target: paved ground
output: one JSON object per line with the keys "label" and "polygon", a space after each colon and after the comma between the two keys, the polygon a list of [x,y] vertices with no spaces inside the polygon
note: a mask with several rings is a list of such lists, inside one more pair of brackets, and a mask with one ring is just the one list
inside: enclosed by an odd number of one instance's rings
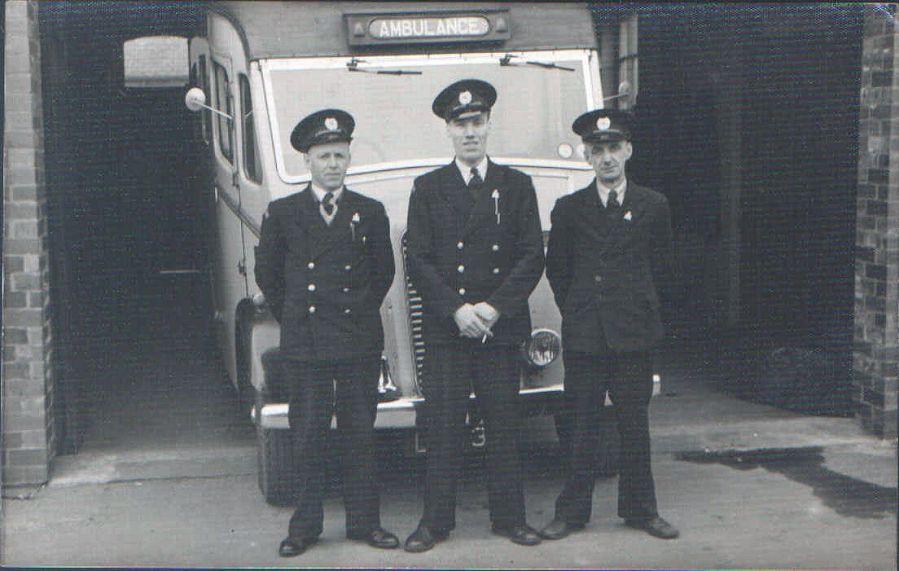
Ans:
{"label": "paved ground", "polygon": [[[594,520],[585,531],[562,541],[531,548],[520,547],[489,534],[483,473],[476,457],[470,462],[460,494],[458,528],[450,541],[423,555],[378,551],[343,540],[343,509],[336,492],[329,497],[323,540],[301,559],[286,561],[275,554],[292,510],[265,505],[258,492],[250,446],[146,450],[141,454],[95,454],[80,464],[72,462],[47,486],[25,499],[4,501],[3,564],[12,565],[316,566],[485,567],[834,567],[887,569],[896,568],[896,447],[862,434],[852,419],[804,417],[740,401],[703,389],[686,387],[675,396],[658,396],[654,405],[654,463],[661,512],[684,531],[681,539],[669,543],[624,528],[614,516],[616,478],[599,480],[594,496]],[[385,461],[381,471],[383,523],[402,536],[411,532],[420,514],[421,462],[392,464]],[[535,526],[548,522],[562,479],[555,453],[545,450],[529,456],[527,486],[529,519]]]}
{"label": "paved ground", "polygon": [[[343,539],[343,509],[335,487],[327,503],[323,540],[299,560],[282,560],[275,554],[292,510],[265,505],[256,487],[254,434],[212,361],[186,341],[189,331],[167,330],[168,336],[149,326],[147,332],[106,350],[107,361],[92,363],[96,387],[92,417],[80,455],[58,457],[50,484],[38,490],[8,490],[4,501],[0,561],[5,565],[279,566],[464,567],[801,567],[896,568],[897,471],[895,442],[882,442],[862,433],[854,419],[804,416],[740,400],[716,391],[701,360],[669,370],[652,408],[653,458],[661,512],[682,529],[682,537],[673,543],[657,540],[623,527],[615,516],[616,478],[598,480],[594,496],[594,519],[584,532],[533,548],[520,547],[489,534],[483,471],[476,457],[469,463],[459,496],[458,528],[450,541],[423,555],[378,551]],[[383,524],[403,537],[412,531],[421,513],[421,462],[382,458],[381,475]],[[539,447],[526,461],[528,517],[536,527],[551,520],[553,501],[563,481],[555,451]],[[537,439],[552,435],[551,422],[530,424],[528,432]],[[166,323],[165,316],[148,314],[142,324]]]}
{"label": "paved ground", "polygon": [[[896,489],[871,485],[829,474],[828,468],[846,460],[887,471],[895,462],[895,449],[847,444],[823,450],[824,466],[808,458],[780,459],[775,467],[732,466],[679,460],[667,453],[654,456],[661,511],[684,531],[674,543],[657,540],[625,528],[615,517],[615,479],[601,480],[596,487],[593,523],[583,532],[564,540],[528,549],[489,534],[484,487],[477,466],[471,467],[460,494],[457,530],[450,541],[425,554],[413,555],[401,551],[381,552],[343,539],[343,509],[334,495],[327,502],[323,540],[299,560],[282,560],[275,554],[291,510],[267,506],[259,496],[254,475],[134,481],[112,484],[47,487],[30,500],[6,500],[3,564],[10,565],[320,566],[414,567],[801,567],[896,568]],[[418,477],[407,474],[383,477],[383,524],[403,536],[411,531],[420,512]],[[551,505],[562,480],[550,462],[532,463],[527,483],[529,519],[536,525],[551,519]]]}

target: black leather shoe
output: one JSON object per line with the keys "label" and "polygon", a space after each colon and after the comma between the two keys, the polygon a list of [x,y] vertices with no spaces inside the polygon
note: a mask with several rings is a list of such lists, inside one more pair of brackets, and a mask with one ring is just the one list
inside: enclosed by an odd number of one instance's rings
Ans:
{"label": "black leather shoe", "polygon": [[661,517],[656,517],[645,519],[626,519],[624,524],[630,527],[641,530],[655,537],[663,539],[676,539],[679,535],[679,531],[672,525]]}
{"label": "black leather shoe", "polygon": [[448,532],[440,532],[433,530],[426,526],[420,525],[407,539],[404,546],[405,551],[413,553],[419,553],[427,551],[431,549],[439,542],[445,540],[448,536]]}
{"label": "black leather shoe", "polygon": [[538,532],[542,538],[550,540],[559,540],[569,535],[570,533],[584,529],[584,524],[571,524],[559,519],[553,519],[548,525]]}
{"label": "black leather shoe", "polygon": [[298,556],[305,552],[309,547],[317,541],[317,538],[292,538],[288,537],[282,541],[279,547],[279,555],[282,557],[293,557]]}
{"label": "black leather shoe", "polygon": [[500,527],[492,526],[493,533],[508,538],[514,543],[526,546],[533,546],[541,543],[540,535],[534,529],[524,524],[507,527]]}
{"label": "black leather shoe", "polygon": [[365,541],[369,546],[381,549],[393,549],[399,547],[399,541],[397,536],[379,527],[373,530],[369,533],[362,536],[352,536],[350,539]]}

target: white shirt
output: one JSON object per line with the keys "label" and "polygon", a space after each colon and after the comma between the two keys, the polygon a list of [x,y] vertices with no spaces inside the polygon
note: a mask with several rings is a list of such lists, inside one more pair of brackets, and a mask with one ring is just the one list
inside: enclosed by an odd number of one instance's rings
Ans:
{"label": "white shirt", "polygon": [[617,194],[617,199],[619,206],[623,205],[627,185],[627,181],[626,179],[616,187],[612,188],[605,188],[598,180],[596,185],[600,199],[604,207],[607,206],[608,197],[611,190],[615,190]]}
{"label": "white shirt", "polygon": [[320,188],[312,182],[311,187],[320,206],[320,212],[326,223],[329,225],[336,215],[338,210],[338,201],[343,191],[343,187],[334,191],[330,191],[334,195],[333,202],[335,207],[330,215],[327,214],[323,206],[324,197],[328,191]]}
{"label": "white shirt", "polygon": [[[471,171],[471,167],[462,162],[456,157],[455,163],[461,174],[467,186],[472,176]],[[481,177],[482,181],[486,180],[488,165],[488,159],[486,155],[476,167],[478,173]]]}

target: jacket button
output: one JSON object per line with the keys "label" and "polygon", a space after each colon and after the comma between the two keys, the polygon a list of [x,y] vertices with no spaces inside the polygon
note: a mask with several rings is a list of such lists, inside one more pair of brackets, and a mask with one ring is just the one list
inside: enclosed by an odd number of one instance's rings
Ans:
{"label": "jacket button", "polygon": [[594,276],[594,280],[597,284],[598,283],[602,282],[602,277],[598,275]]}
{"label": "jacket button", "polygon": [[316,285],[314,284],[309,284],[307,288],[309,290],[307,291],[314,292],[316,289]]}
{"label": "jacket button", "polygon": [[457,269],[458,272],[460,273],[464,273],[465,269],[464,265],[459,265]]}
{"label": "jacket button", "polygon": [[316,308],[313,304],[312,306],[309,306],[308,311],[310,314],[314,314],[316,312]]}
{"label": "jacket button", "polygon": [[351,314],[351,310],[350,308],[346,308],[344,311],[344,314],[348,315]]}
{"label": "jacket button", "polygon": [[352,268],[353,267],[349,264],[348,264],[343,268],[347,271],[350,271]]}
{"label": "jacket button", "polygon": [[343,287],[342,289],[343,293],[348,293],[350,290],[350,288],[348,287]]}
{"label": "jacket button", "polygon": [[465,288],[459,288],[458,293],[461,295],[465,295],[466,291]]}
{"label": "jacket button", "polygon": [[492,274],[498,274],[500,273],[500,269],[498,268],[493,268],[492,272],[494,273]]}
{"label": "jacket button", "polygon": [[499,245],[497,244],[493,244],[492,247],[492,251],[495,252],[499,251]]}
{"label": "jacket button", "polygon": [[458,250],[462,250],[464,247],[464,243],[461,241],[460,240],[457,244],[457,248]]}
{"label": "jacket button", "polygon": [[315,268],[315,264],[314,262],[310,262],[307,264],[307,268],[310,269],[310,270]]}

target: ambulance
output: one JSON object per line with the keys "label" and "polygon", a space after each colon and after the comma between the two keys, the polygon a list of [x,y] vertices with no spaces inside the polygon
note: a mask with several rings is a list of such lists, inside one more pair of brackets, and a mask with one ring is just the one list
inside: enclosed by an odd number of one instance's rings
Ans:
{"label": "ambulance", "polygon": [[[545,241],[550,227],[550,213],[556,199],[589,183],[594,174],[583,158],[580,142],[569,126],[583,111],[603,106],[599,55],[592,16],[584,3],[214,2],[208,4],[205,35],[189,39],[191,83],[184,102],[196,115],[197,139],[208,147],[208,167],[203,182],[210,197],[215,337],[228,374],[237,389],[252,396],[251,415],[258,434],[259,486],[267,501],[277,504],[292,500],[295,473],[287,421],[287,396],[278,368],[279,325],[270,314],[254,280],[254,249],[258,244],[262,216],[270,201],[301,191],[311,178],[301,156],[289,145],[291,130],[302,117],[323,108],[343,108],[357,121],[346,185],[383,203],[389,216],[397,273],[381,309],[385,333],[376,428],[401,430],[417,443],[416,418],[424,401],[422,361],[429,348],[421,335],[422,301],[406,270],[404,233],[413,178],[452,161],[452,148],[442,121],[431,113],[431,101],[442,88],[461,78],[477,78],[490,82],[498,91],[488,148],[491,160],[526,172],[534,180]],[[544,276],[530,298],[533,333],[521,349],[520,394],[529,415],[555,414],[563,389],[561,318]],[[483,426],[474,407],[469,415],[473,446],[484,445]]]}

